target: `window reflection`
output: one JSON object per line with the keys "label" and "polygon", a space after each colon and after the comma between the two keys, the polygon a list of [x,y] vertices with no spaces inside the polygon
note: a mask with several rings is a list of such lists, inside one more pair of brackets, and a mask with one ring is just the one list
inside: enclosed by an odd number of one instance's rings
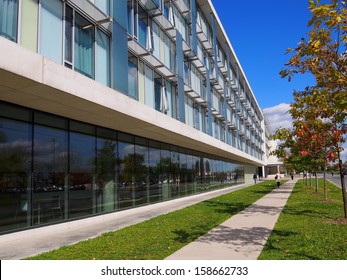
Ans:
{"label": "window reflection", "polygon": [[[97,212],[104,212],[111,211],[118,208],[117,202],[116,183],[116,175],[117,153],[117,142],[111,138],[110,139],[103,137],[98,137],[97,144],[97,155],[96,162],[97,172],[96,195]],[[110,132],[110,137],[112,137],[113,132]]]}
{"label": "window reflection", "polygon": [[[31,110],[0,103],[0,143],[0,231],[4,232],[15,229],[45,224],[112,211],[184,196],[230,185],[244,182],[244,166],[223,161],[201,153],[154,141],[78,122]],[[34,114],[34,123],[30,122]]]}
{"label": "window reflection", "polygon": [[83,216],[92,214],[96,209],[92,206],[96,205],[94,192],[95,190],[94,186],[95,182],[95,138],[96,137],[74,132],[70,132],[70,184],[69,188],[70,190],[70,216],[73,217]]}
{"label": "window reflection", "polygon": [[30,134],[31,130],[31,126],[27,123],[0,118],[0,231],[4,231],[26,226],[30,224],[30,202],[29,195],[31,167],[31,139]]}
{"label": "window reflection", "polygon": [[134,201],[134,205],[138,205],[147,203],[148,191],[148,170],[149,172],[148,163],[148,147],[147,140],[142,139],[137,141],[139,143],[135,146],[134,165]]}
{"label": "window reflection", "polygon": [[33,224],[39,224],[45,222],[50,222],[56,220],[60,220],[64,218],[63,214],[65,209],[64,198],[65,198],[64,191],[67,183],[68,161],[68,153],[67,132],[63,130],[36,125],[34,129],[34,161],[33,184]]}
{"label": "window reflection", "polygon": [[118,190],[118,194],[119,204],[120,208],[125,208],[133,206],[134,189],[133,182],[134,182],[133,171],[135,158],[134,157],[134,144],[128,142],[118,141],[118,163],[119,173]]}
{"label": "window reflection", "polygon": [[159,143],[150,143],[149,152],[149,202],[153,202],[160,201],[162,198],[162,193],[163,177],[161,171],[161,158],[160,147]]}

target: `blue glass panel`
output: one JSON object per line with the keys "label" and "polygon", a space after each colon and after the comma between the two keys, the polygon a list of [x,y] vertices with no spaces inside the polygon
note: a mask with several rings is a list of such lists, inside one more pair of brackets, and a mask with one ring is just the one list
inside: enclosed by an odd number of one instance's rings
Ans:
{"label": "blue glass panel", "polygon": [[112,66],[113,70],[113,88],[121,92],[122,93],[127,95],[128,91],[128,72],[123,70],[128,68],[128,51],[127,30],[125,29],[116,22],[113,22],[113,36],[112,34],[113,45],[112,43],[113,48],[112,52],[113,56]]}
{"label": "blue glass panel", "polygon": [[45,56],[60,64],[62,63],[63,35],[63,26],[62,22],[63,16],[63,5],[61,1],[41,0],[41,13],[40,36],[40,53]]}
{"label": "blue glass panel", "polygon": [[94,26],[88,21],[78,14],[76,12],[76,21],[75,34],[74,49],[75,69],[79,72],[89,77],[94,78]]}
{"label": "blue glass panel", "polygon": [[137,70],[136,58],[129,58],[128,65],[128,95],[133,98],[137,100],[138,92]]}
{"label": "blue glass panel", "polygon": [[18,40],[17,39],[17,35],[18,7],[18,0],[0,0],[0,35],[4,36],[14,41]]}
{"label": "blue glass panel", "polygon": [[95,0],[95,5],[102,11],[107,15],[109,15],[110,11],[110,0]]}
{"label": "blue glass panel", "polygon": [[108,86],[110,85],[110,40],[108,36],[104,33],[98,29],[97,31],[96,42],[96,67],[95,79],[105,85]]}

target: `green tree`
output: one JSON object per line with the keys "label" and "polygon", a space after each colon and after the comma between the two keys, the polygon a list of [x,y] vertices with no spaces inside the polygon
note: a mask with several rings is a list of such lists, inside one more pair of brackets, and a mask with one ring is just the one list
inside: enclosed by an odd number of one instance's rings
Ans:
{"label": "green tree", "polygon": [[308,33],[308,38],[302,38],[298,45],[295,49],[288,49],[288,53],[293,54],[280,73],[282,77],[287,77],[289,82],[294,75],[301,73],[311,73],[315,79],[317,85],[304,91],[295,94],[295,102],[292,106],[291,113],[294,120],[299,119],[303,119],[307,121],[314,119],[328,120],[332,125],[332,132],[329,134],[330,140],[338,144],[333,145],[336,149],[340,172],[345,216],[347,219],[347,208],[346,189],[344,183],[342,161],[340,157],[341,144],[345,141],[347,110],[347,28],[347,11],[345,1],[332,0],[327,4],[321,4],[319,0],[309,0],[309,9],[312,15],[308,25],[310,29]]}

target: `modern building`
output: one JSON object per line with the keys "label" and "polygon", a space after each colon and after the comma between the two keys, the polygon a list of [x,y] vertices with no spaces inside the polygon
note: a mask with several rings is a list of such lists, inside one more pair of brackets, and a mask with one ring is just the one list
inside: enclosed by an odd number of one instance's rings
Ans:
{"label": "modern building", "polygon": [[252,174],[261,172],[265,163],[265,139],[263,114],[215,10],[211,0],[0,0],[0,232],[3,233],[116,211],[194,194],[252,180]]}

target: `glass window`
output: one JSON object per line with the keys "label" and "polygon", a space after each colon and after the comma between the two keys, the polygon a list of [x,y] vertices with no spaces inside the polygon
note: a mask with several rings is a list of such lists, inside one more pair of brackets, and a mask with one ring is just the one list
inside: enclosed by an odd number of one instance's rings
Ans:
{"label": "glass window", "polygon": [[118,144],[118,178],[119,176],[118,185],[118,192],[119,208],[127,208],[133,206],[133,198],[134,194],[133,190],[134,174],[134,148],[133,137],[126,137],[130,139],[122,139],[122,134],[119,134],[120,138]]}
{"label": "glass window", "polygon": [[0,35],[4,36],[10,39],[10,40],[17,41],[17,35],[18,13],[18,0],[0,0]]}
{"label": "glass window", "polygon": [[162,198],[163,200],[167,200],[171,198],[171,196],[170,185],[172,181],[171,170],[171,162],[170,145],[165,144],[161,144],[160,165],[161,172],[162,192]]}
{"label": "glass window", "polygon": [[140,138],[136,138],[135,152],[134,157],[134,204],[139,205],[147,203],[148,182],[149,178],[148,175],[149,171],[149,167],[148,140]]}
{"label": "glass window", "polygon": [[146,48],[147,46],[147,42],[148,16],[144,9],[142,9],[139,5],[138,7],[138,32],[137,37],[139,42],[142,46]]}
{"label": "glass window", "polygon": [[61,36],[63,33],[63,3],[60,1],[42,0],[41,3],[40,36],[40,53],[45,56],[57,63],[61,64],[63,59],[62,55],[63,41],[63,36]]}
{"label": "glass window", "polygon": [[152,22],[153,43],[153,54],[156,58],[160,59],[160,30],[157,24],[153,21]]}
{"label": "glass window", "polygon": [[110,0],[91,0],[91,2],[95,4],[99,9],[107,15],[109,15],[110,11]]}
{"label": "glass window", "polygon": [[157,111],[161,111],[162,101],[162,77],[158,76],[160,75],[155,74],[154,84],[155,98],[155,108]]}
{"label": "glass window", "polygon": [[149,67],[146,64],[145,67],[145,104],[150,107],[152,108],[156,107],[153,105],[155,104],[154,99],[154,89],[153,74],[153,70]]}
{"label": "glass window", "polygon": [[128,63],[128,95],[133,98],[137,100],[138,100],[138,75],[137,62],[137,58],[129,54]]}
{"label": "glass window", "polygon": [[67,131],[40,125],[35,125],[34,130],[34,160],[33,191],[33,224],[42,224],[64,219],[64,214],[66,206],[65,199],[68,195],[64,192],[66,188],[68,180],[68,135]]}
{"label": "glass window", "polygon": [[96,203],[95,188],[96,184],[95,179],[95,155],[96,145],[94,136],[84,134],[76,132],[70,132],[70,151],[69,155],[70,179],[69,185],[70,191],[69,200],[70,198],[70,217],[72,218],[82,216],[91,215],[97,211],[94,207]]}
{"label": "glass window", "polygon": [[76,27],[75,25],[74,56],[74,62],[75,70],[91,78],[94,78],[94,33],[95,29],[93,25],[88,21],[77,13],[75,13],[75,21]]}
{"label": "glass window", "polygon": [[174,117],[173,112],[172,91],[173,91],[172,89],[173,87],[169,81],[166,81],[166,91],[167,107],[167,114],[172,117]]}
{"label": "glass window", "polygon": [[0,118],[0,205],[0,231],[4,231],[19,228],[26,227],[31,225],[30,197],[29,195],[31,186],[30,182],[31,172],[31,149],[32,145],[31,138],[31,125],[27,123],[23,122]]}
{"label": "glass window", "polygon": [[171,198],[174,198],[178,196],[179,195],[180,181],[180,162],[178,148],[176,147],[172,147],[171,150],[171,177],[170,184],[171,194]]}
{"label": "glass window", "polygon": [[96,81],[97,81],[107,86],[110,86],[110,40],[109,36],[105,34],[105,33],[98,29],[97,28],[96,35],[96,62],[95,77]]}
{"label": "glass window", "polygon": [[153,202],[160,201],[162,198],[162,189],[163,177],[161,173],[161,160],[160,145],[158,142],[150,141],[149,145],[149,198],[149,202]]}
{"label": "glass window", "polygon": [[179,196],[186,196],[187,194],[187,183],[188,179],[187,160],[187,153],[185,149],[180,149],[179,158]]}
{"label": "glass window", "polygon": [[68,6],[66,6],[65,11],[65,66],[67,66],[72,69],[73,49],[73,9]]}
{"label": "glass window", "polygon": [[164,52],[165,61],[164,63],[167,68],[171,69],[171,41],[167,35],[165,33],[164,36],[164,43],[165,41]]}
{"label": "glass window", "polygon": [[116,133],[112,131],[106,129],[98,128],[97,148],[96,157],[96,208],[97,212],[106,212],[111,211],[118,208],[117,201],[116,180],[117,150]]}
{"label": "glass window", "polygon": [[145,65],[140,59],[138,62],[138,83],[139,101],[143,104],[145,104]]}
{"label": "glass window", "polygon": [[132,0],[128,0],[127,5],[127,13],[128,11],[127,18],[127,29],[128,33],[132,36],[134,35],[133,28],[133,2]]}

